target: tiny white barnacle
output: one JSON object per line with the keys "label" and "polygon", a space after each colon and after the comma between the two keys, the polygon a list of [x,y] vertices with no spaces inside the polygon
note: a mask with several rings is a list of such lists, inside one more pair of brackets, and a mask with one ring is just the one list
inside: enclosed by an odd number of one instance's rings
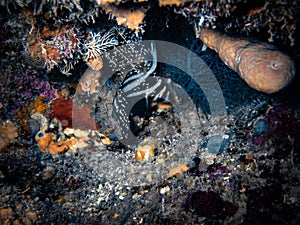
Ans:
{"label": "tiny white barnacle", "polygon": [[239,55],[237,55],[236,62],[239,63],[241,59],[241,56]]}

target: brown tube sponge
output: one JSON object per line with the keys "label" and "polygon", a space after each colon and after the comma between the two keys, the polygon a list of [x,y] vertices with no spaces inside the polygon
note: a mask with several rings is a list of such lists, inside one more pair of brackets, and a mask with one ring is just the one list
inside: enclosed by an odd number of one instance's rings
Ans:
{"label": "brown tube sponge", "polygon": [[295,68],[293,60],[289,56],[275,48],[275,47],[267,43],[232,37],[207,28],[202,28],[200,35],[200,40],[210,48],[217,51],[222,61],[224,61],[227,66],[237,72],[246,82],[249,86],[257,90],[270,94],[279,91],[287,85],[295,75]]}

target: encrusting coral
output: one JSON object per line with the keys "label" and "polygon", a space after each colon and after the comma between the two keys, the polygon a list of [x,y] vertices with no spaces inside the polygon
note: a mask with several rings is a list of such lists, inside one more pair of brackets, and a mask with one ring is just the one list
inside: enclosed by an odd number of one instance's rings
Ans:
{"label": "encrusting coral", "polygon": [[78,49],[78,41],[76,36],[77,32],[75,28],[66,26],[59,27],[55,29],[51,30],[49,28],[45,28],[38,30],[33,24],[32,26],[26,48],[26,50],[34,60],[44,62],[44,66],[48,71],[52,70],[55,66],[59,66],[62,73],[69,75],[69,72],[78,61],[78,57],[77,53]]}
{"label": "encrusting coral", "polygon": [[69,149],[77,143],[77,140],[74,138],[69,139],[71,140],[66,140],[55,142],[56,137],[55,136],[53,133],[49,133],[39,132],[37,136],[36,137],[37,143],[41,150],[45,152],[48,152],[52,154],[57,154],[65,151]]}
{"label": "encrusting coral", "polygon": [[51,154],[56,154],[64,152],[70,149],[76,149],[77,139],[73,137],[66,137],[62,130],[62,127],[60,123],[57,119],[54,119],[49,122],[48,121],[46,117],[45,117],[41,114],[37,112],[38,113],[34,113],[31,117],[39,124],[40,129],[35,136],[35,137],[37,144],[41,150],[41,151],[50,153]]}
{"label": "encrusting coral", "polygon": [[17,112],[17,116],[19,121],[19,123],[21,126],[21,132],[28,135],[30,132],[30,128],[28,122],[29,118],[35,113],[39,113],[43,114],[48,110],[49,106],[48,104],[43,101],[47,98],[43,96],[38,96],[37,98],[30,102],[29,103],[28,105],[23,107],[22,109]]}
{"label": "encrusting coral", "polygon": [[136,160],[140,161],[143,160],[148,160],[152,158],[154,154],[154,147],[156,147],[152,144],[153,145],[139,145],[137,148],[135,156]]}
{"label": "encrusting coral", "polygon": [[94,143],[93,144],[94,146],[107,145],[111,145],[112,143],[112,141],[106,136],[97,131],[83,130],[79,129],[67,128],[63,130],[63,133],[69,136],[73,136],[75,137],[77,141],[76,146],[78,148],[86,149],[90,149],[91,147],[89,141],[91,138],[94,139]]}
{"label": "encrusting coral", "polygon": [[185,0],[159,0],[159,5],[162,6],[174,5],[179,6],[182,4],[184,4],[184,3],[189,1]]}
{"label": "encrusting coral", "polygon": [[[15,208],[7,208],[1,207],[0,210],[0,223],[4,225],[15,224],[13,225],[29,224],[33,224],[37,219],[37,215],[36,213],[31,211],[26,207],[20,203],[16,203]],[[12,220],[13,217],[14,219],[14,214],[18,214],[18,217],[20,218]]]}
{"label": "encrusting coral", "polygon": [[70,71],[81,59],[87,63],[92,68],[98,70],[102,68],[101,59],[102,54],[110,48],[118,44],[116,37],[118,34],[115,27],[105,33],[101,32],[91,32],[83,39],[79,34],[79,30],[73,26],[65,25],[61,25],[54,29],[45,28],[41,29],[36,29],[33,24],[30,33],[26,46],[25,53],[37,63],[35,64],[43,64],[43,67],[50,71],[56,67],[58,67],[63,74],[67,75],[71,75]]}
{"label": "encrusting coral", "polygon": [[105,5],[103,7],[106,12],[110,14],[114,17],[116,17],[116,20],[119,26],[124,25],[128,27],[129,29],[134,30],[139,30],[140,26],[143,22],[145,15],[146,10],[144,9],[131,9],[133,10],[127,9],[120,9],[112,5]]}
{"label": "encrusting coral", "polygon": [[5,148],[8,144],[13,143],[14,141],[18,136],[18,130],[15,124],[11,121],[7,121],[6,123],[2,124],[0,124],[0,151]]}
{"label": "encrusting coral", "polygon": [[96,93],[96,89],[100,86],[99,79],[101,76],[101,72],[99,71],[88,68],[84,73],[77,88],[77,92],[89,92],[87,93],[92,94]]}
{"label": "encrusting coral", "polygon": [[94,139],[93,146],[111,145],[112,143],[108,137],[94,130],[85,130],[69,128],[63,128],[61,124],[58,120],[54,118],[51,122],[48,122],[46,117],[41,114],[37,112],[32,115],[32,119],[33,119],[40,125],[40,129],[35,136],[36,142],[39,147],[41,151],[50,153],[51,154],[57,154],[68,151],[75,151],[79,148],[84,149],[91,149],[91,144],[89,141],[90,139]]}
{"label": "encrusting coral", "polygon": [[168,173],[168,177],[171,177],[175,175],[179,175],[180,176],[185,172],[189,170],[189,167],[187,165],[183,164],[179,164],[177,167],[170,169]]}

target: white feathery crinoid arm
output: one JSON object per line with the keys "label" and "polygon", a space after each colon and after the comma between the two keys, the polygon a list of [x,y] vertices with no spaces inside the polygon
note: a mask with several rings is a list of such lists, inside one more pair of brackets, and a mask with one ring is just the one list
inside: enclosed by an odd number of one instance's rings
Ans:
{"label": "white feathery crinoid arm", "polygon": [[[199,38],[200,36],[201,30],[205,21],[206,16],[205,16],[202,14],[200,14],[200,18],[199,22],[194,24],[194,26],[196,38]],[[207,45],[203,43],[202,49],[200,50],[205,51],[207,49]]]}
{"label": "white feathery crinoid arm", "polygon": [[96,33],[91,32],[90,35],[90,39],[86,41],[83,43],[84,59],[86,62],[90,59],[98,58],[99,57],[106,51],[111,47],[112,47],[118,44],[118,40],[115,38],[114,29],[112,29],[103,35],[100,32]]}
{"label": "white feathery crinoid arm", "polygon": [[200,18],[199,22],[194,24],[195,34],[196,34],[196,38],[199,38],[201,31],[201,29],[203,25],[205,20],[205,16],[202,14],[200,14]]}
{"label": "white feathery crinoid arm", "polygon": [[[124,93],[129,91],[131,90],[141,83],[154,72],[157,66],[157,54],[156,49],[154,45],[154,42],[151,42],[151,54],[153,59],[152,60],[152,65],[150,69],[145,73],[139,73],[129,78],[127,81],[128,82],[132,80],[134,81],[126,85],[125,86],[122,90]],[[137,80],[133,80],[135,79]]]}

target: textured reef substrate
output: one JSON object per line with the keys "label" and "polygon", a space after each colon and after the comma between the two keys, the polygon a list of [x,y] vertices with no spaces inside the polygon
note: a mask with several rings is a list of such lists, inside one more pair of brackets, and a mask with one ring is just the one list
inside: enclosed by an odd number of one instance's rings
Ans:
{"label": "textured reef substrate", "polygon": [[[245,224],[300,224],[300,142],[299,43],[299,2],[290,0],[282,1],[234,1],[230,0],[176,1],[7,1],[3,0],[0,7],[1,12],[0,52],[0,224]],[[202,51],[203,43],[196,37],[202,17],[202,26],[217,29],[228,34],[268,42],[287,54],[296,62],[296,76],[287,88],[277,93],[270,95],[252,89],[211,50]],[[219,85],[225,104],[225,115],[214,114],[211,100],[204,89],[187,72],[173,66],[158,62],[151,76],[157,82],[161,79],[178,91],[172,92],[174,98],[179,100],[178,108],[162,98],[149,97],[146,102],[144,97],[134,105],[128,117],[117,118],[113,116],[114,102],[122,103],[117,91],[128,90],[135,74],[146,74],[154,66],[155,50],[134,43],[143,40],[160,40],[180,45],[194,54],[186,56],[173,52],[174,64],[193,70],[191,55],[195,54],[206,65],[198,72],[211,71]],[[137,146],[126,146],[120,137],[130,119],[130,129],[138,142]],[[133,96],[148,92],[138,88],[133,90]],[[117,70],[103,83],[108,70]],[[208,146],[218,146],[218,152],[210,152]],[[187,93],[189,100],[183,101],[183,93]],[[133,47],[122,49],[121,45]]]}

